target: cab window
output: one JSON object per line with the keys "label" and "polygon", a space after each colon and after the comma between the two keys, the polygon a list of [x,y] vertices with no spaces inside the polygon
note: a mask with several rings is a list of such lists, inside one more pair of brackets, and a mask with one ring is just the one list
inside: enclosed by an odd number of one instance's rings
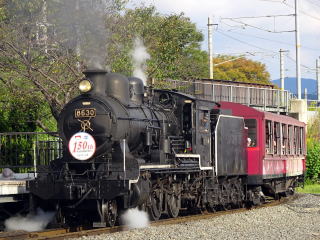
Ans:
{"label": "cab window", "polygon": [[256,147],[257,145],[257,123],[256,119],[245,119],[245,125],[248,129],[248,137],[247,146],[250,147]]}

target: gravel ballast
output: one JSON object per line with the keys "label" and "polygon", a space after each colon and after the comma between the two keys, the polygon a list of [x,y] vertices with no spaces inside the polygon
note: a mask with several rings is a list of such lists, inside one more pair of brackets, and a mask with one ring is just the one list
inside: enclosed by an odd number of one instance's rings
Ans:
{"label": "gravel ballast", "polygon": [[239,213],[221,216],[197,221],[171,225],[165,225],[153,227],[149,227],[142,229],[135,229],[128,231],[110,234],[104,234],[97,236],[82,237],[83,240],[117,240],[166,239],[256,239],[320,239],[320,195],[304,194],[294,201],[273,207],[261,208]]}

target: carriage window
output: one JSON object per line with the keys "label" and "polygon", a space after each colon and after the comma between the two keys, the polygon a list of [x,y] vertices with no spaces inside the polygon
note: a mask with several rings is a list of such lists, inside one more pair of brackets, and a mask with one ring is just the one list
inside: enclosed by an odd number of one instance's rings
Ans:
{"label": "carriage window", "polygon": [[297,155],[299,154],[300,138],[299,129],[300,128],[295,126],[294,129],[294,154]]}
{"label": "carriage window", "polygon": [[305,154],[305,142],[304,133],[304,129],[302,126],[300,129],[300,153],[301,155]]}
{"label": "carriage window", "polygon": [[245,125],[248,129],[248,144],[247,142],[248,147],[256,147],[257,145],[257,123],[256,119],[245,119]]}
{"label": "carriage window", "polygon": [[273,142],[274,154],[280,154],[281,150],[280,151],[281,147],[281,143],[280,124],[279,122],[274,122],[274,137]]}
{"label": "carriage window", "polygon": [[288,153],[288,129],[286,124],[282,124],[282,143],[281,150],[283,155]]}
{"label": "carriage window", "polygon": [[294,143],[293,145],[294,139],[293,141],[294,136],[293,131],[293,127],[294,126],[290,125],[288,127],[288,154],[292,155],[294,154],[293,151],[293,147]]}
{"label": "carriage window", "polygon": [[266,120],[265,130],[266,138],[266,153],[270,154],[273,153],[273,135],[272,126],[272,122],[268,120]]}

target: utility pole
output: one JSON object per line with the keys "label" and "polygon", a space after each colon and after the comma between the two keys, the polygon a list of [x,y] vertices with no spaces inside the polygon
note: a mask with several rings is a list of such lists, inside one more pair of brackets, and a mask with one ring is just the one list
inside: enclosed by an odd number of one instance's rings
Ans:
{"label": "utility pole", "polygon": [[[280,86],[282,91],[284,90],[285,71],[284,57],[284,53],[289,51],[287,50],[280,49],[280,78]],[[281,92],[281,104],[284,103],[284,93],[285,92]]]}
{"label": "utility pole", "polygon": [[280,84],[281,90],[284,90],[284,84],[285,74],[284,59],[284,53],[287,52],[288,52],[288,51],[281,49],[280,49],[279,53],[280,51]]}
{"label": "utility pole", "polygon": [[317,87],[317,91],[318,103],[320,100],[320,72],[319,59],[316,59],[316,73]]}
{"label": "utility pole", "polygon": [[212,38],[213,34],[213,26],[218,26],[218,24],[213,24],[212,21],[211,17],[208,17],[208,43],[209,61],[209,67],[210,79],[213,79],[213,66],[214,68],[213,59],[213,42]]}
{"label": "utility pole", "polygon": [[304,98],[307,100],[308,99],[307,94],[307,88],[305,88],[304,91]]}
{"label": "utility pole", "polygon": [[213,79],[213,54],[212,39],[213,25],[212,21],[210,17],[208,17],[208,44],[209,60],[209,67],[210,79]]}
{"label": "utility pole", "polygon": [[298,99],[301,99],[301,78],[300,61],[300,45],[299,26],[299,16],[298,18],[299,5],[298,7],[299,0],[295,0],[295,32],[296,50],[296,81],[297,87]]}

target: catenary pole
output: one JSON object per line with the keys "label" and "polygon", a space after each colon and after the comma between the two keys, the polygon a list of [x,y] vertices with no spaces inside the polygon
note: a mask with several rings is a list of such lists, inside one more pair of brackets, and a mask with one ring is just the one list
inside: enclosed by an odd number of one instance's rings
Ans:
{"label": "catenary pole", "polygon": [[209,69],[210,79],[213,79],[213,52],[212,39],[213,29],[213,25],[211,17],[208,17],[208,44],[209,60]]}
{"label": "catenary pole", "polygon": [[297,89],[298,99],[301,99],[301,77],[300,60],[300,49],[301,45],[300,45],[299,26],[299,13],[298,15],[299,7],[299,0],[295,0],[295,32],[296,50],[296,81]]}
{"label": "catenary pole", "polygon": [[317,88],[317,96],[319,102],[320,100],[320,72],[319,59],[316,59],[316,72]]}
{"label": "catenary pole", "polygon": [[280,84],[281,90],[284,90],[284,80],[285,76],[284,71],[285,71],[284,66],[284,53],[285,51],[281,49],[280,49],[279,53],[280,51]]}

